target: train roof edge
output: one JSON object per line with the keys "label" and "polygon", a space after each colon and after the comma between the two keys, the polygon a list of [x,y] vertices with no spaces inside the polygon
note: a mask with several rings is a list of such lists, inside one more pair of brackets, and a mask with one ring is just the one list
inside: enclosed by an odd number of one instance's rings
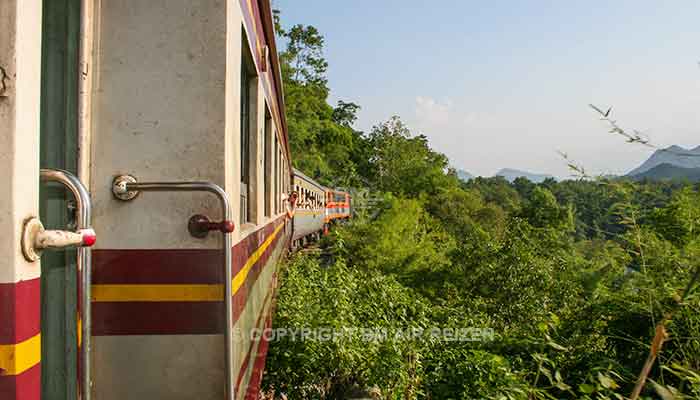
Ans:
{"label": "train roof edge", "polygon": [[319,183],[314,179],[305,174],[298,169],[296,168],[292,168],[293,174],[296,176],[298,176],[312,184],[316,186],[320,189],[326,192],[329,188]]}

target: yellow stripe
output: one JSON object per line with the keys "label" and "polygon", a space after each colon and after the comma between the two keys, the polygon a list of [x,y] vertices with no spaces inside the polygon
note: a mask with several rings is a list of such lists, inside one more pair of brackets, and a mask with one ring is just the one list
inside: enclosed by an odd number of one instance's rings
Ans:
{"label": "yellow stripe", "polygon": [[260,258],[265,251],[270,245],[279,232],[284,226],[284,224],[280,224],[274,231],[265,241],[251,256],[241,270],[233,279],[232,286],[233,284],[233,293],[235,294],[239,289],[245,281],[249,272],[252,267]]}
{"label": "yellow stripe", "polygon": [[325,211],[321,210],[322,211],[304,210],[295,210],[295,214],[310,215],[321,215],[325,214]]}
{"label": "yellow stripe", "polygon": [[38,364],[41,360],[41,334],[37,335],[22,342],[16,344],[6,345],[0,345],[0,376],[13,375],[18,375]]}
{"label": "yellow stripe", "polygon": [[142,284],[98,284],[92,286],[92,296],[93,302],[155,302],[166,301],[175,302],[180,301],[187,302],[220,301],[223,299],[223,287],[219,284],[154,284],[150,285]]}
{"label": "yellow stripe", "polygon": [[[223,301],[223,286],[219,284],[94,284],[92,288],[92,302],[190,302]],[[232,280],[234,295],[238,291],[245,281],[251,269],[265,252],[284,225],[280,224],[258,249],[251,255],[243,267]]]}

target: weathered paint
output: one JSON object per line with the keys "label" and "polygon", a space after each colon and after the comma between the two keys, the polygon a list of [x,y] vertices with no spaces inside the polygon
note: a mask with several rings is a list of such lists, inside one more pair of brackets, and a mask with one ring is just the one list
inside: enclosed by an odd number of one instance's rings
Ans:
{"label": "weathered paint", "polygon": [[[103,250],[95,252],[93,290],[93,303],[94,310],[93,334],[98,335],[219,333],[222,328],[222,292],[220,261],[220,253],[209,250]],[[281,243],[285,243],[284,220],[278,220],[276,224],[271,224],[240,242],[233,248],[234,262],[234,320],[238,319],[253,286],[264,269],[274,265],[272,257]]]}
{"label": "weathered paint", "polygon": [[0,168],[3,172],[4,189],[0,194],[0,233],[3,238],[0,242],[0,347],[0,399],[38,400],[40,396],[40,281],[40,263],[25,261],[21,249],[21,235],[23,223],[27,218],[38,215],[40,102],[41,0],[6,0],[0,2],[0,66],[2,70],[2,95],[0,99]]}
{"label": "weathered paint", "polygon": [[[41,98],[41,139],[40,164],[42,168],[58,168],[77,174],[78,153],[77,128],[78,50],[81,0],[43,0]],[[77,275],[75,250],[50,250],[42,254],[42,381],[42,397],[47,399],[62,398],[75,398],[77,394]],[[50,229],[66,229],[74,217],[69,213],[68,204],[74,200],[64,187],[43,183],[40,187],[40,218],[43,225]]]}
{"label": "weathered paint", "polygon": [[[253,140],[253,156],[254,220],[235,231],[234,328],[244,330],[270,325],[278,260],[287,249],[292,229],[280,204],[289,191],[291,169],[270,5],[266,0],[207,0],[194,4],[188,0],[118,1],[83,0],[79,65],[64,63],[65,70],[46,68],[43,80],[54,101],[45,101],[45,126],[62,135],[45,136],[47,154],[65,157],[66,165],[50,164],[77,171],[89,187],[93,199],[94,227],[98,234],[93,319],[93,394],[98,398],[221,398],[223,386],[221,284],[218,234],[201,240],[190,237],[185,226],[189,217],[197,212],[218,221],[218,203],[207,194],[152,194],[125,204],[114,199],[108,189],[114,174],[132,173],[142,181],[204,180],[224,187],[235,207],[240,194],[240,70],[243,32],[255,57],[258,76],[252,125],[255,132],[265,129],[265,108],[270,110],[275,153],[280,155],[274,191],[262,192],[267,166],[262,165],[264,148],[262,140]],[[7,33],[0,41],[0,68],[4,75],[0,96],[0,123],[13,128],[0,136],[0,166],[8,175],[8,191],[0,195],[0,228],[7,238],[0,245],[0,315],[11,324],[0,328],[0,399],[39,399],[41,390],[41,342],[48,338],[40,332],[40,265],[23,261],[18,237],[24,219],[38,214],[41,0],[9,0],[0,3],[0,28]],[[237,391],[241,397],[258,389],[261,373],[258,369],[267,349],[266,342],[242,337],[234,342]],[[55,324],[65,326],[65,335],[57,341],[68,343],[75,332],[68,296],[55,303],[64,309],[65,318]],[[45,40],[44,54],[60,55],[63,44]],[[147,272],[155,272],[174,282],[148,281]],[[71,364],[68,350],[51,359]],[[73,58],[77,49],[71,39],[66,57]],[[266,203],[278,205],[272,213],[261,212]],[[78,111],[75,106],[74,82],[78,81]],[[155,270],[146,261],[157,260]],[[48,79],[52,72],[62,79]],[[48,217],[58,216],[52,207]],[[49,346],[58,353],[62,346]],[[57,211],[66,205],[55,203]]]}
{"label": "weathered paint", "polygon": [[[100,236],[94,252],[93,309],[94,361],[94,393],[98,399],[145,398],[221,398],[223,391],[222,329],[223,323],[220,235],[212,234],[203,239],[191,238],[186,225],[193,214],[203,214],[213,220],[220,220],[217,202],[208,194],[150,193],[125,203],[115,199],[107,188],[116,174],[132,174],[140,181],[209,181],[225,189],[234,208],[233,221],[240,221],[240,87],[242,46],[249,45],[254,56],[258,76],[251,95],[251,131],[257,133],[251,140],[251,222],[235,228],[233,254],[234,321],[236,329],[248,330],[256,326],[280,258],[286,247],[292,231],[281,210],[264,215],[265,200],[274,205],[289,190],[280,186],[275,194],[264,192],[264,140],[260,137],[265,125],[265,108],[269,108],[273,123],[271,131],[281,145],[282,155],[288,155],[282,105],[278,103],[273,67],[263,70],[257,46],[268,37],[260,27],[261,12],[235,1],[209,0],[193,3],[187,0],[127,0],[102,2],[95,10],[96,29],[91,103],[91,183],[93,187],[94,226]],[[238,377],[251,341],[234,341],[234,377]],[[247,372],[238,389],[245,392],[251,373]],[[290,165],[287,156],[281,165]],[[271,58],[268,67],[277,62]]]}
{"label": "weathered paint", "polygon": [[[110,385],[111,390],[102,392],[100,399],[147,398],[192,399],[220,399],[223,395],[222,378],[221,303],[208,301],[174,301],[166,296],[147,302],[135,301],[93,302],[93,313],[103,316],[96,318],[93,335],[96,346],[95,363],[103,367],[95,372],[96,383],[107,384],[118,376],[119,380]],[[259,265],[249,271],[248,278],[236,293],[234,309],[234,346],[236,386],[240,396],[247,391],[254,366],[249,360],[259,358],[257,342],[245,334],[255,327],[261,327],[261,315],[269,315],[269,300],[275,287],[277,268],[276,261],[285,250],[287,237],[283,229],[258,261]],[[117,251],[95,257],[109,257],[115,262],[110,265],[98,262],[103,273],[96,273],[96,279],[124,282],[133,279],[142,282],[186,280],[199,282],[217,279],[215,255],[201,258],[196,270],[173,260],[180,260],[175,250],[170,263],[160,254],[140,258],[140,262],[159,261],[150,263],[153,267],[141,274],[125,274],[131,254],[120,256]],[[166,265],[175,270],[175,274],[164,274]],[[191,255],[184,257],[195,263],[195,258]],[[244,263],[239,263],[237,269],[242,272]]]}

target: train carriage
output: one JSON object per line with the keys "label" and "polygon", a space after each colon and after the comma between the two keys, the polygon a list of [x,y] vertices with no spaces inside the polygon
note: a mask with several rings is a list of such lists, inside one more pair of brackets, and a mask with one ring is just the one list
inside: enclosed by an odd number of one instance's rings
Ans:
{"label": "train carriage", "polygon": [[318,238],[323,230],[326,223],[326,188],[315,181],[298,170],[294,168],[293,189],[297,196],[295,206],[293,217],[293,246],[297,246],[302,245],[304,241],[313,238]]}
{"label": "train carriage", "polygon": [[327,189],[326,194],[326,207],[327,211],[326,218],[329,223],[338,220],[345,220],[350,218],[352,213],[351,206],[351,197],[349,193],[345,191],[337,189]]}
{"label": "train carriage", "polygon": [[285,202],[293,180],[271,8],[268,0],[119,0],[9,0],[0,3],[0,126],[0,164],[7,188],[0,197],[0,228],[5,239],[0,246],[0,399],[221,399],[256,398],[268,343],[254,331],[271,325],[278,263],[292,239],[292,225]]}

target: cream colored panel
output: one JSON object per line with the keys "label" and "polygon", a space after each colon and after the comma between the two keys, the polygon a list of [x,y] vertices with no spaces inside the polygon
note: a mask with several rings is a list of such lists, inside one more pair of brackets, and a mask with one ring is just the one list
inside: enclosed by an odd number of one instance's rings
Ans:
{"label": "cream colored panel", "polygon": [[39,263],[27,263],[21,253],[20,238],[24,219],[38,214],[39,162],[39,135],[41,48],[41,0],[1,0],[0,5],[0,87],[0,169],[4,188],[0,194],[0,283],[6,283],[35,278],[41,273]]}
{"label": "cream colored panel", "polygon": [[183,335],[149,336],[135,335],[133,336],[105,336],[93,338],[94,350],[93,364],[94,398],[101,400],[146,399],[191,400],[219,400],[223,398],[224,366],[222,335]]}
{"label": "cream colored panel", "polygon": [[153,248],[216,247],[220,239],[216,234],[205,240],[193,240],[186,230],[187,219],[194,213],[203,213],[217,219],[221,218],[218,203],[213,195],[181,193],[143,193],[132,202],[124,203],[113,199],[109,188],[114,174],[132,173],[141,181],[176,181],[195,180],[210,181],[222,186],[226,183],[227,127],[227,120],[238,118],[236,114],[227,114],[227,22],[226,3],[221,0],[205,0],[194,2],[187,0],[108,0],[100,3],[94,82],[92,126],[92,182],[94,206],[94,226],[100,234],[98,248]]}

